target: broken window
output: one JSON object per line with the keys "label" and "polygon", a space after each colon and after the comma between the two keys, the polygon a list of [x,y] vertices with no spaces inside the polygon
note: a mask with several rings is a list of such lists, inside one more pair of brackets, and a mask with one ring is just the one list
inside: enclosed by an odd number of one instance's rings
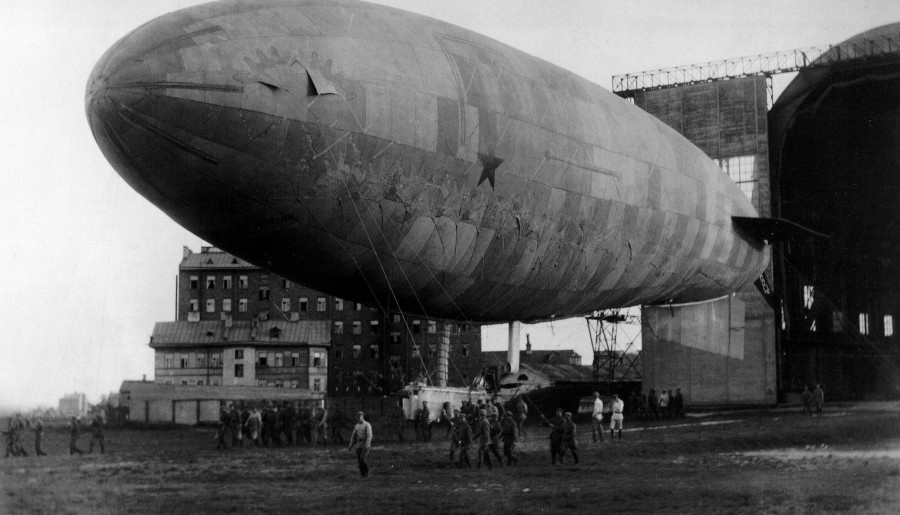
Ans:
{"label": "broken window", "polygon": [[324,352],[320,351],[314,351],[312,354],[312,367],[325,367],[325,359]]}
{"label": "broken window", "polygon": [[291,307],[291,305],[290,298],[284,297],[281,302],[281,310],[284,311],[290,311]]}
{"label": "broken window", "polygon": [[259,288],[259,300],[262,301],[268,301],[270,298],[270,291],[268,287],[266,286],[262,286],[260,287]]}
{"label": "broken window", "polygon": [[376,344],[371,344],[370,347],[370,357],[376,360],[379,356],[379,346]]}
{"label": "broken window", "polygon": [[207,276],[206,281],[206,288],[209,289],[215,289],[215,285],[216,281],[215,280],[215,276]]}
{"label": "broken window", "polygon": [[192,312],[198,312],[199,310],[199,300],[197,299],[190,299],[189,302],[189,310]]}

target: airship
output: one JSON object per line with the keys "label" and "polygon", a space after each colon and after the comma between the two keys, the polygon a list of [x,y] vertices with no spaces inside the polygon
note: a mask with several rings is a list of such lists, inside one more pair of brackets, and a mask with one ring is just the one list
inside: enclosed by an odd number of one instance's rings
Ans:
{"label": "airship", "polygon": [[701,301],[726,295],[757,279],[768,265],[767,238],[752,204],[711,159],[672,128],[605,89],[559,67],[477,33],[421,15],[354,0],[229,0],[188,8],[154,19],[122,38],[101,57],[88,80],[85,103],[89,126],[104,156],[129,185],[181,225],[207,241],[253,263],[323,292],[376,306],[440,318],[478,322],[537,321],[588,313],[607,307]]}

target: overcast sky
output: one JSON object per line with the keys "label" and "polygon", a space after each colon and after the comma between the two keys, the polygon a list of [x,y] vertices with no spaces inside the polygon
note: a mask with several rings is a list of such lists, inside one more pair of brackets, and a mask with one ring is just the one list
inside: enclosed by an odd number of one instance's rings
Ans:
{"label": "overcast sky", "polygon": [[[0,406],[55,405],[61,394],[84,391],[92,402],[120,386],[122,380],[153,376],[153,355],[147,344],[154,322],[174,320],[175,278],[183,244],[197,250],[202,242],[130,189],[103,158],[90,133],[84,112],[84,93],[88,75],[104,51],[129,31],[159,15],[202,2],[183,0],[4,0],[0,52],[5,87],[0,92],[0,129],[3,143],[0,158]],[[477,31],[568,69],[609,89],[614,74],[839,42],[872,27],[900,20],[900,1],[658,1],[440,0],[388,0],[380,2],[424,14]],[[536,348],[575,348],[589,360],[590,346],[585,322],[580,319],[540,328],[526,327]],[[487,348],[505,347],[505,327],[486,329]]]}

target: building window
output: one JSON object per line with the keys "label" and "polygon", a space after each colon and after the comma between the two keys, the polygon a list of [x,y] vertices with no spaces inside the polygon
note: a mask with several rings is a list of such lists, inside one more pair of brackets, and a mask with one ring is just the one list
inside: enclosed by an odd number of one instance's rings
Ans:
{"label": "building window", "polygon": [[394,355],[393,355],[389,357],[390,368],[395,369],[399,369],[400,367],[400,356]]}
{"label": "building window", "polygon": [[257,353],[257,366],[262,367],[268,367],[267,353],[263,351],[261,351]]}
{"label": "building window", "polygon": [[414,358],[416,358],[420,357],[420,353],[419,346],[413,342],[411,350],[411,353]]}
{"label": "building window", "polygon": [[412,332],[415,334],[419,334],[421,331],[421,322],[418,320],[414,320],[412,323]]}
{"label": "building window", "polygon": [[209,289],[215,289],[215,276],[207,276],[206,279],[206,288]]}
{"label": "building window", "polygon": [[429,321],[428,324],[428,333],[431,334],[435,334],[436,332],[436,322],[434,321]]}
{"label": "building window", "polygon": [[355,307],[356,311],[360,311],[362,308],[362,304],[360,303],[355,303]]}
{"label": "building window", "polygon": [[171,353],[166,353],[164,356],[165,368],[173,368],[174,364],[174,355]]}
{"label": "building window", "polygon": [[401,336],[399,332],[391,332],[390,336],[391,338],[391,343],[396,344],[402,343],[401,342]]}
{"label": "building window", "polygon": [[230,299],[223,299],[222,302],[222,308],[223,312],[231,312],[232,310],[232,300]]}
{"label": "building window", "polygon": [[373,320],[371,321],[370,322],[370,328],[372,333],[374,334],[378,334],[379,326],[379,321],[377,320]]}
{"label": "building window", "polygon": [[393,317],[393,322],[396,323],[400,323],[401,321],[401,315],[399,314],[394,314]]}
{"label": "building window", "polygon": [[361,334],[361,322],[359,321],[353,321],[353,329],[352,331],[354,335],[358,335]]}
{"label": "building window", "polygon": [[266,380],[264,379],[257,379],[257,386],[260,387],[265,387],[266,385]]}
{"label": "building window", "polygon": [[239,360],[245,359],[244,358],[244,350],[240,349],[235,349],[234,352],[234,359]]}
{"label": "building window", "polygon": [[334,324],[334,333],[335,335],[339,335],[343,334],[344,330],[343,331],[344,325],[342,321],[335,321]]}
{"label": "building window", "polygon": [[749,155],[747,156],[738,156],[726,158],[722,158],[717,160],[720,167],[728,176],[731,180],[739,186],[741,190],[749,199],[753,199],[753,193],[758,181],[756,175],[755,166],[756,156]]}
{"label": "building window", "polygon": [[318,297],[317,300],[317,311],[322,312],[326,311],[327,307],[327,299],[324,297]]}
{"label": "building window", "polygon": [[199,288],[199,276],[190,276],[190,289],[195,290]]}
{"label": "building window", "polygon": [[290,288],[292,284],[290,280],[283,278],[282,279],[282,288],[284,289],[288,289]]}
{"label": "building window", "polygon": [[180,364],[179,368],[189,368],[190,366],[190,359],[188,354],[181,354],[180,359]]}
{"label": "building window", "polygon": [[261,286],[260,288],[259,286],[259,300],[262,301],[268,301],[270,298],[270,293],[269,288],[265,286]]}
{"label": "building window", "polygon": [[197,353],[195,359],[195,367],[198,368],[205,368],[206,366],[206,357],[205,355],[201,353]]}
{"label": "building window", "polygon": [[860,334],[865,335],[869,335],[869,317],[868,313],[859,313],[859,330]]}
{"label": "building window", "polygon": [[290,298],[284,297],[281,302],[281,310],[284,311],[290,311],[291,307],[291,305]]}
{"label": "building window", "polygon": [[242,364],[235,364],[234,367],[234,375],[236,378],[240,378],[244,377],[244,365]]}
{"label": "building window", "polygon": [[342,359],[343,357],[343,349],[339,347],[337,348],[335,348],[335,358],[338,359]]}
{"label": "building window", "polygon": [[342,311],[343,309],[344,304],[343,299],[339,298],[335,298],[335,310],[338,311]]}
{"label": "building window", "polygon": [[275,367],[282,367],[284,366],[283,361],[283,353],[279,352],[275,352]]}
{"label": "building window", "polygon": [[299,367],[300,365],[300,358],[299,353],[293,352],[295,353],[291,353],[291,366],[294,367]]}
{"label": "building window", "polygon": [[207,299],[206,302],[206,312],[209,313],[214,313],[215,311],[215,299]]}
{"label": "building window", "polygon": [[891,337],[893,334],[893,319],[892,315],[885,315],[883,320],[884,324],[884,337]]}
{"label": "building window", "polygon": [[202,380],[197,380],[196,383],[198,386],[202,386],[204,385],[204,381]]}
{"label": "building window", "polygon": [[325,366],[324,352],[320,351],[315,351],[312,353],[313,357],[313,361],[312,366],[315,367],[321,367]]}
{"label": "building window", "polygon": [[239,277],[238,289],[247,289],[249,281],[248,280],[248,276],[244,275]]}
{"label": "building window", "polygon": [[370,347],[370,357],[374,359],[380,358],[379,357],[379,346],[376,344],[371,344]]}
{"label": "building window", "polygon": [[244,313],[248,311],[248,299],[244,298],[240,298],[239,301],[238,307],[238,311]]}
{"label": "building window", "polygon": [[297,380],[290,380],[289,385],[289,387],[295,389],[299,388],[299,381]]}
{"label": "building window", "polygon": [[308,311],[308,298],[305,297],[301,297],[299,302],[300,312],[304,312]]}
{"label": "building window", "polygon": [[321,379],[319,378],[314,378],[313,381],[313,391],[316,392],[320,392],[321,390]]}
{"label": "building window", "polygon": [[221,382],[221,380],[217,379],[212,379],[210,383],[213,386],[220,386]]}
{"label": "building window", "polygon": [[352,347],[352,357],[355,358],[359,358],[361,353],[361,345],[355,343]]}
{"label": "building window", "polygon": [[468,357],[469,355],[469,344],[463,344],[462,349],[462,354],[464,357]]}
{"label": "building window", "polygon": [[190,299],[189,302],[189,310],[192,312],[198,312],[199,310],[199,300],[197,299]]}
{"label": "building window", "polygon": [[232,289],[232,277],[230,276],[223,276],[223,289],[228,290]]}
{"label": "building window", "polygon": [[219,353],[214,353],[210,355],[210,366],[213,368],[217,368],[221,366],[220,364],[221,362],[221,357]]}

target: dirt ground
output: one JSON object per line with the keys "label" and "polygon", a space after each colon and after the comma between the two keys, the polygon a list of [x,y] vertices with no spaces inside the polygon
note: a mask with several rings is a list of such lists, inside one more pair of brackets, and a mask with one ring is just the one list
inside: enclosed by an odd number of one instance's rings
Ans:
{"label": "dirt ground", "polygon": [[[527,440],[520,444],[520,467],[464,470],[446,466],[448,445],[444,427],[437,427],[433,442],[397,444],[395,429],[375,423],[375,440],[370,456],[371,478],[360,480],[354,456],[344,446],[214,449],[214,429],[206,428],[155,430],[108,430],[105,455],[68,456],[65,431],[52,429],[44,438],[49,456],[0,459],[0,513],[196,513],[200,512],[343,513],[561,513],[565,512],[664,513],[900,513],[900,405],[864,404],[830,407],[823,417],[805,418],[798,410],[784,409],[706,414],[675,421],[628,424],[623,439],[592,444],[589,424],[578,424],[580,464],[549,467],[547,429],[530,426]],[[86,450],[88,436],[83,434],[80,446]]]}

